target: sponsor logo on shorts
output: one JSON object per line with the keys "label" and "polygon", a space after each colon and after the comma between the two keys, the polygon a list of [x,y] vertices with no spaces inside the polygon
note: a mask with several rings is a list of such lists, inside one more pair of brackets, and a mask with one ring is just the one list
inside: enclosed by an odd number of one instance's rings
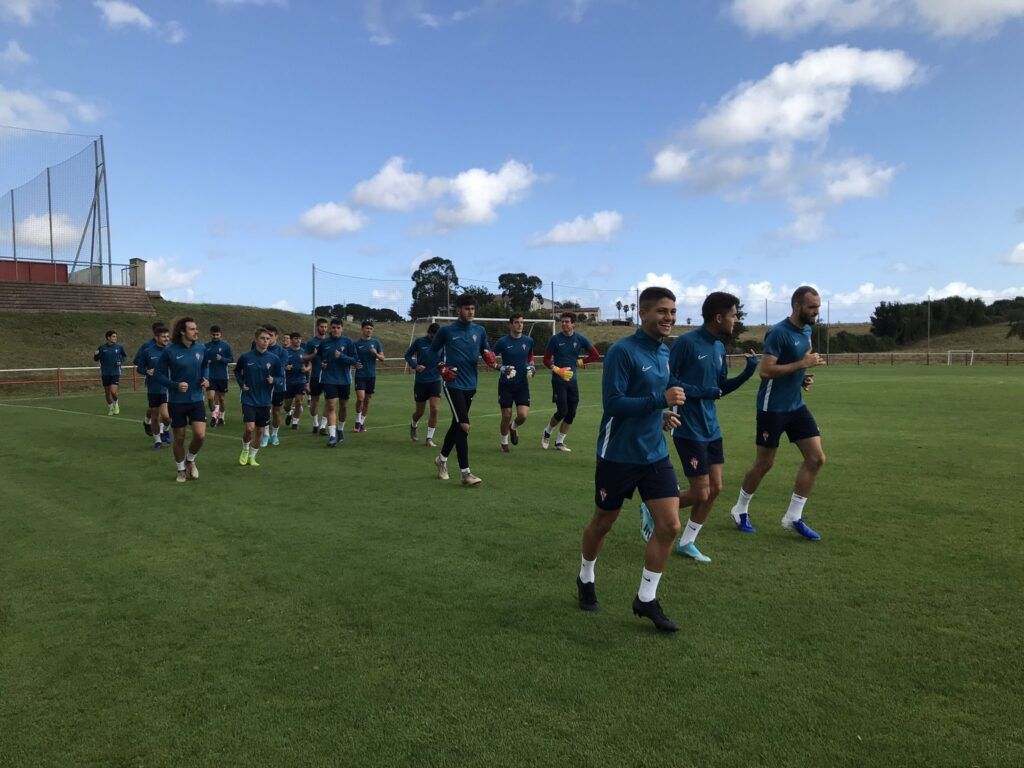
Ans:
{"label": "sponsor logo on shorts", "polygon": [[690,465],[692,469],[696,470],[698,468],[699,462],[697,458],[693,457],[690,461]]}
{"label": "sponsor logo on shorts", "polygon": [[599,495],[602,501],[602,502],[606,500],[608,495],[606,489],[600,489],[599,491]]}
{"label": "sponsor logo on shorts", "polygon": [[762,440],[766,442],[769,440],[770,435],[768,431],[763,431],[762,434]]}

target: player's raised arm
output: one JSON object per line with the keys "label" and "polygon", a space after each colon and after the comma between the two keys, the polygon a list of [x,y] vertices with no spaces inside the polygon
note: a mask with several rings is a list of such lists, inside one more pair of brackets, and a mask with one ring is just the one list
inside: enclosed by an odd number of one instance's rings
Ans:
{"label": "player's raised arm", "polygon": [[719,375],[719,382],[723,397],[729,394],[737,389],[750,379],[757,368],[758,362],[757,356],[751,349],[746,354],[746,361],[744,369],[741,373],[731,379],[728,378],[728,364],[727,355],[722,354],[722,364]]}

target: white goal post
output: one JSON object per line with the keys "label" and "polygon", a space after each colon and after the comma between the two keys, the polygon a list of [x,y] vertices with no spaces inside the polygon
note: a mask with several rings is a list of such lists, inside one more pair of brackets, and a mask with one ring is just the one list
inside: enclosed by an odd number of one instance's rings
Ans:
{"label": "white goal post", "polygon": [[961,359],[964,365],[973,366],[974,364],[974,350],[947,350],[947,366],[952,366],[955,361],[958,365]]}

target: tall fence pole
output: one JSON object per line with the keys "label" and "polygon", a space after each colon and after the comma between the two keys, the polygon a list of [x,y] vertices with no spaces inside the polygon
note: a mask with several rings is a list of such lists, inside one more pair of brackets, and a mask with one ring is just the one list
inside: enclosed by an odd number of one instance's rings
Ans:
{"label": "tall fence pole", "polygon": [[[13,260],[17,263],[16,233],[15,212],[14,191],[13,188],[10,192],[11,198],[11,211],[12,233],[12,246]],[[17,276],[17,267],[16,265],[15,270]]]}
{"label": "tall fence pole", "polygon": [[[52,193],[51,190],[51,170],[48,166],[46,170],[47,178],[48,212],[49,232],[49,241],[50,245],[51,265],[55,260],[54,252],[53,229]],[[56,274],[54,270],[54,275]]]}
{"label": "tall fence pole", "polygon": [[554,283],[552,280],[551,285],[551,292],[552,314],[552,320],[555,321],[555,300]]}
{"label": "tall fence pole", "polygon": [[311,263],[312,281],[312,304],[313,326],[314,335],[316,334],[317,324],[317,315],[316,308],[317,310],[316,294],[316,270],[315,263]]}
{"label": "tall fence pole", "polygon": [[102,174],[104,205],[104,217],[106,221],[107,245],[107,256],[110,263],[110,278],[112,284],[112,256],[109,213],[109,203],[107,181],[107,169],[105,155],[105,148],[103,136],[100,134],[99,141],[100,156],[102,161]]}
{"label": "tall fence pole", "polygon": [[768,326],[768,300],[769,299],[765,298],[765,327],[767,330]]}
{"label": "tall fence pole", "polygon": [[830,328],[831,324],[830,319],[830,307],[831,303],[829,300],[827,303],[826,328],[826,358],[827,360],[829,355],[830,349]]}

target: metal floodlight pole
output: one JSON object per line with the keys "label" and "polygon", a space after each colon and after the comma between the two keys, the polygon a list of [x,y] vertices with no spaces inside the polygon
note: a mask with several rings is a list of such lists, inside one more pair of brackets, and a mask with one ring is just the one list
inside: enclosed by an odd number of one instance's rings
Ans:
{"label": "metal floodlight pole", "polygon": [[551,293],[552,315],[552,320],[554,323],[555,317],[555,302],[554,295],[555,297],[554,287],[554,283],[552,280],[551,285]]}
{"label": "metal floodlight pole", "polygon": [[316,284],[316,270],[315,263],[311,263],[312,283],[312,311],[314,326],[314,336],[316,332],[317,320]]}
{"label": "metal floodlight pole", "polygon": [[48,166],[46,170],[47,178],[48,214],[49,230],[49,240],[50,246],[51,264],[54,263],[53,219],[51,183],[51,170]]}
{"label": "metal floodlight pole", "polygon": [[931,310],[930,312],[931,304],[931,299],[930,294],[927,298],[927,333],[926,350],[926,354],[930,355],[930,330]]}
{"label": "metal floodlight pole", "polygon": [[765,301],[765,326],[767,330],[768,324],[768,300],[766,296]]}
{"label": "metal floodlight pole", "polygon": [[112,256],[109,211],[109,204],[107,180],[107,169],[105,155],[105,148],[103,136],[101,134],[99,140],[100,155],[102,159],[102,176],[104,204],[104,212],[106,221],[107,243],[107,254],[108,258],[111,262],[111,270],[112,268]]}
{"label": "metal floodlight pole", "polygon": [[828,358],[830,349],[830,329],[831,325],[830,318],[830,309],[831,303],[829,300],[827,303],[826,330],[826,358]]}

